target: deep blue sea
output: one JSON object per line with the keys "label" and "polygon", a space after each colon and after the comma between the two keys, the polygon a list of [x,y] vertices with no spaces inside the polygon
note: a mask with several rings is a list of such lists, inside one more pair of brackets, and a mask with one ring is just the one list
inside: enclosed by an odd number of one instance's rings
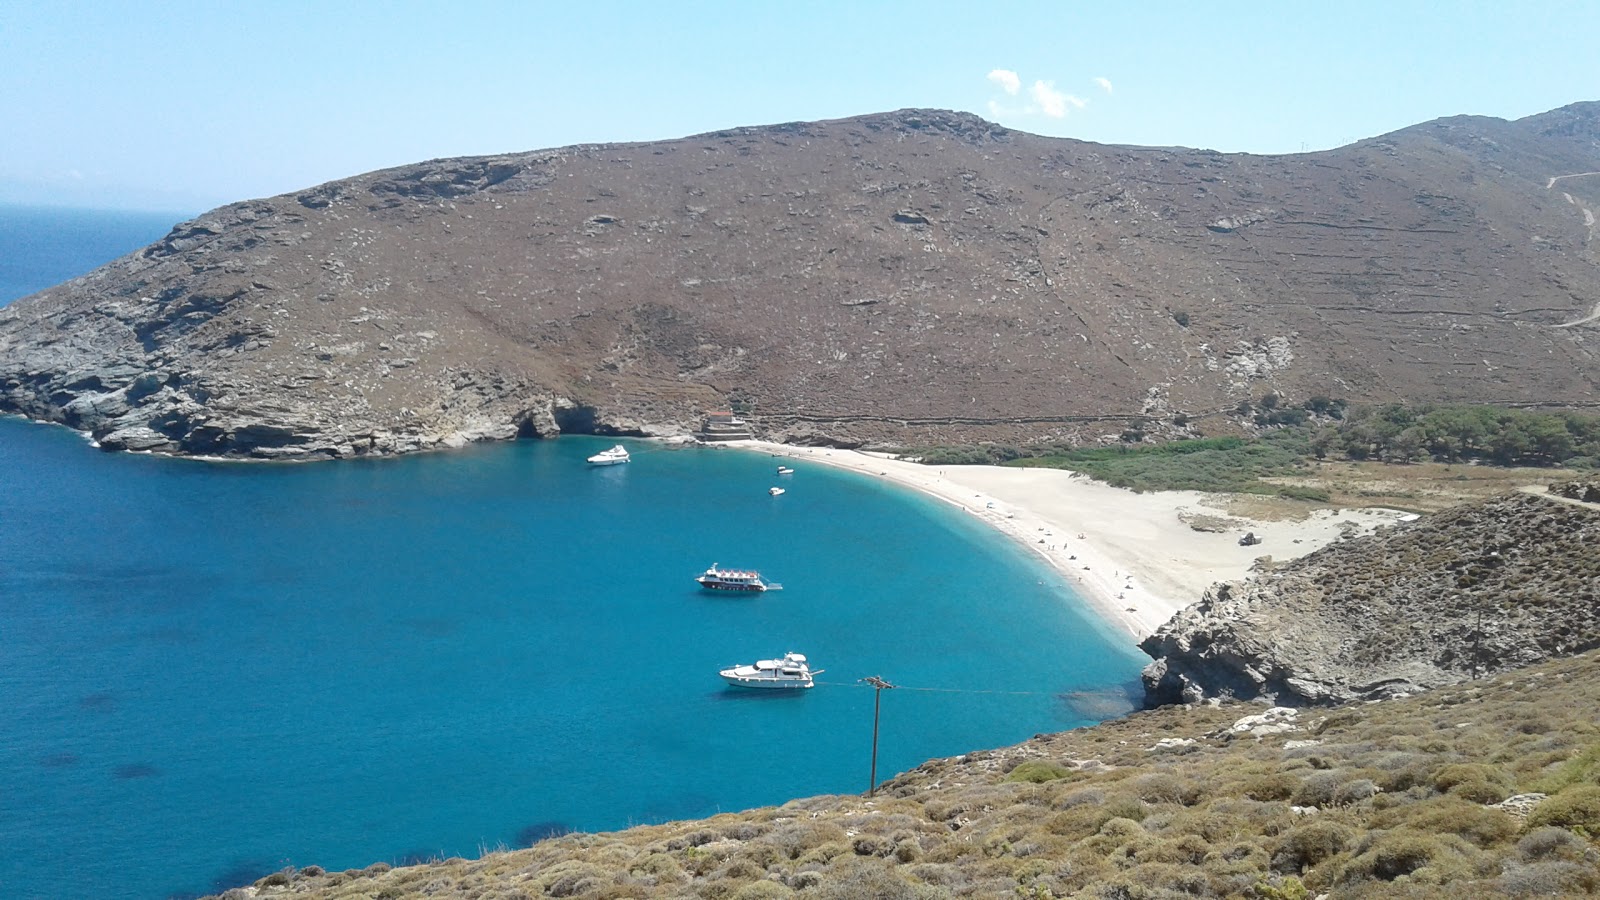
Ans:
{"label": "deep blue sea", "polygon": [[[344,868],[512,848],[559,829],[606,830],[867,788],[874,692],[857,681],[876,674],[905,687],[884,694],[879,779],[936,758],[1084,724],[1133,690],[1142,656],[1086,612],[1063,581],[1025,550],[947,505],[867,478],[800,462],[784,496],[769,497],[776,461],[762,453],[630,443],[631,465],[590,469],[582,459],[612,442],[580,438],[498,444],[403,459],[309,464],[227,464],[101,453],[67,430],[0,417],[0,815],[0,897],[188,897],[242,884],[287,865]],[[0,303],[80,273],[162,235],[172,221],[109,217],[29,211],[28,263],[15,264],[15,211],[0,210]],[[814,690],[776,696],[722,686],[718,667],[799,650],[827,670]],[[740,598],[701,593],[691,578],[713,562],[759,568],[786,590]]]}

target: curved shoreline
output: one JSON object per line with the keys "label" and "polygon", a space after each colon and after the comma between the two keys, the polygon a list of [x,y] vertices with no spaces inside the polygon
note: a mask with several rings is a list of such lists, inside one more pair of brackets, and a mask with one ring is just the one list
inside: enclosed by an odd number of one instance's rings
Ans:
{"label": "curved shoreline", "polygon": [[[746,440],[713,444],[827,465],[867,474],[954,504],[1036,553],[1067,579],[1104,622],[1140,642],[1200,596],[1214,582],[1244,579],[1259,556],[1283,561],[1308,554],[1353,530],[1365,532],[1405,515],[1391,509],[1319,510],[1302,520],[1261,523],[1219,509],[1212,495],[1194,491],[1135,492],[1110,486],[1066,470],[991,466],[927,466],[877,454]],[[1226,531],[1197,531],[1182,518],[1194,515],[1227,520]],[[1262,543],[1242,547],[1237,540],[1245,530],[1255,531]]]}

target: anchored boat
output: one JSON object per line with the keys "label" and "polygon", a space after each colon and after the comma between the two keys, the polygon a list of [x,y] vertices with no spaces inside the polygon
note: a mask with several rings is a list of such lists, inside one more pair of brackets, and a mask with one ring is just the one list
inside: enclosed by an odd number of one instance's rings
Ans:
{"label": "anchored boat", "polygon": [[600,452],[587,458],[587,462],[592,465],[601,466],[624,464],[630,462],[630,457],[626,448],[620,444]]}
{"label": "anchored boat", "polygon": [[801,689],[814,687],[814,676],[824,673],[822,669],[812,670],[803,654],[788,652],[780,659],[759,660],[753,664],[739,665],[720,670],[720,676],[731,685],[742,687],[770,689]]}
{"label": "anchored boat", "polygon": [[742,592],[760,592],[782,589],[782,584],[764,581],[759,572],[751,570],[724,569],[714,564],[695,579],[703,589]]}

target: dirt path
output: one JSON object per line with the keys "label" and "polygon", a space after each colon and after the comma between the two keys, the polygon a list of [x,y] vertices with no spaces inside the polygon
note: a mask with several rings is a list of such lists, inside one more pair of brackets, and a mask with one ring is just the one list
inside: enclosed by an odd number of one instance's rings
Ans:
{"label": "dirt path", "polygon": [[1564,503],[1600,513],[1600,504],[1593,503],[1548,492],[1544,487],[1531,485],[1518,488],[1522,492],[1547,499],[1554,502]]}
{"label": "dirt path", "polygon": [[1550,177],[1547,183],[1547,190],[1552,189],[1557,181],[1569,178],[1573,178],[1600,175],[1600,171],[1590,171],[1592,172],[1574,173]]}
{"label": "dirt path", "polygon": [[[1590,245],[1594,243],[1596,235],[1596,216],[1594,212],[1580,203],[1569,193],[1563,191],[1562,196],[1570,204],[1578,208],[1582,215],[1587,231],[1585,244]],[[1598,303],[1588,315],[1568,322],[1553,326],[1555,328],[1571,328],[1600,320],[1600,303]],[[1558,181],[1565,179],[1600,175],[1600,170],[1590,172],[1574,173],[1550,177],[1546,186],[1547,190],[1552,190]]]}

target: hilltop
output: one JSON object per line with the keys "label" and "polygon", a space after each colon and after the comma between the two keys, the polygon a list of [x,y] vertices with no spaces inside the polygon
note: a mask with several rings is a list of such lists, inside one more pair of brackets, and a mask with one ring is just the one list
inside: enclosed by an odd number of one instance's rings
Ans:
{"label": "hilltop", "polygon": [[1600,103],[1587,102],[1519,120],[1444,118],[1326,152],[1270,157],[1177,148],[1110,146],[1016,132],[964,113],[918,110],[727,130],[675,140],[431,161],[220,208],[179,226],[157,244],[0,311],[0,409],[73,426],[112,448],[259,458],[315,458],[386,454],[529,434],[685,434],[706,409],[737,407],[772,439],[854,446],[1096,438],[1136,421],[1152,437],[1224,429],[1238,401],[1265,396],[1593,407],[1600,371],[1593,340],[1600,300],[1594,217],[1600,196]]}

